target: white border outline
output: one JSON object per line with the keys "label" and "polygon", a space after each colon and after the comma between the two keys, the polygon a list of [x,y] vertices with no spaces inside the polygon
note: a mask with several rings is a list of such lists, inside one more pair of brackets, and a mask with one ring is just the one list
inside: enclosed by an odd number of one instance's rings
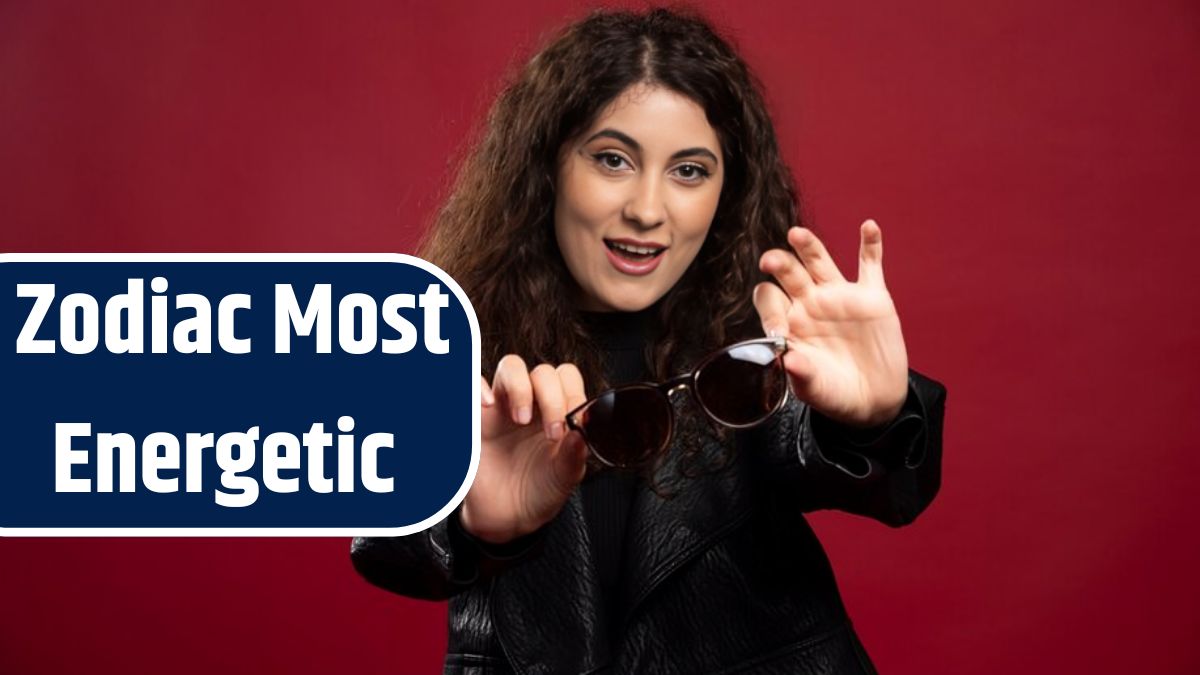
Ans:
{"label": "white border outline", "polygon": [[429,262],[411,255],[391,253],[42,253],[0,253],[0,264],[15,262],[134,262],[138,263],[287,262],[362,262],[407,264],[425,270],[445,283],[466,311],[472,338],[472,419],[472,442],[470,466],[466,478],[451,501],[429,518],[412,525],[388,528],[293,528],[279,527],[257,528],[157,528],[0,528],[0,537],[309,537],[404,536],[421,532],[446,518],[464,499],[476,476],[481,454],[481,411],[480,407],[481,357],[481,337],[477,316],[464,291],[446,272]]}

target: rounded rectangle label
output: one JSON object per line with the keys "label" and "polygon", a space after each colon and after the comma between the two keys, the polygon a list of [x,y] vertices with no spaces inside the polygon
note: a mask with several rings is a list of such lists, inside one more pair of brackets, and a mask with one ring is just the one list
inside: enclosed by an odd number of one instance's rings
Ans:
{"label": "rounded rectangle label", "polygon": [[475,313],[458,283],[429,262],[399,254],[0,254],[0,314],[4,335],[0,358],[0,536],[177,535],[385,536],[413,534],[445,518],[464,498],[479,461],[480,334]]}

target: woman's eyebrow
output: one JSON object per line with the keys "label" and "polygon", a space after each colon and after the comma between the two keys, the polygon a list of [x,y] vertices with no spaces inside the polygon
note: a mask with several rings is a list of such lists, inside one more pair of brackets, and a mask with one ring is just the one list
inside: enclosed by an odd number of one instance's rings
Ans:
{"label": "woman's eyebrow", "polygon": [[617,140],[631,147],[635,152],[641,152],[641,147],[639,143],[631,137],[624,133],[615,129],[610,128],[606,128],[597,132],[588,138],[584,143],[585,145],[598,138],[606,137]]}
{"label": "woman's eyebrow", "polygon": [[[585,145],[598,138],[606,137],[617,140],[629,146],[636,152],[641,152],[641,145],[631,137],[620,131],[610,128],[605,128],[590,136],[584,143]],[[703,147],[694,147],[677,151],[671,155],[670,160],[693,156],[705,156],[715,163],[720,163],[713,151]]]}
{"label": "woman's eyebrow", "polygon": [[719,164],[719,161],[715,154],[708,149],[703,147],[695,147],[678,151],[671,155],[670,159],[673,160],[691,156],[704,156]]}

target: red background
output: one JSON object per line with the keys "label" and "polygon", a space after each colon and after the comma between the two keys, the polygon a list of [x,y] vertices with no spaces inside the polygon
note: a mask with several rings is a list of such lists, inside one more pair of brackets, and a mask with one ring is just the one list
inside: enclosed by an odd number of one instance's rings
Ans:
{"label": "red background", "polygon": [[[884,227],[887,278],[901,313],[912,364],[949,387],[943,493],[913,526],[896,530],[842,513],[814,514],[861,637],[884,673],[1196,673],[1200,554],[1194,487],[1200,470],[1197,267],[1200,122],[1200,9],[1193,0],[921,2],[904,3],[717,3],[706,12],[735,39],[765,83],[783,144],[817,227],[839,260],[852,261],[858,222],[872,216]],[[336,10],[328,2],[0,2],[0,251],[408,251],[443,192],[454,158],[506,73],[551,29],[580,13],[580,4],[358,3]],[[369,586],[352,572],[346,539],[229,539],[0,539],[0,672],[21,673],[160,671],[434,672],[445,647],[446,606],[399,598]]]}

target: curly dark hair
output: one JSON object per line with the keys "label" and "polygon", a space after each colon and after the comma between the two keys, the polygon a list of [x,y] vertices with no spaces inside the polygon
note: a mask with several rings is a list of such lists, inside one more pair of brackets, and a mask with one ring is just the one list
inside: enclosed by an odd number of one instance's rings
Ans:
{"label": "curly dark hair", "polygon": [[646,366],[656,378],[664,379],[703,354],[735,340],[762,335],[752,301],[752,288],[768,278],[757,270],[757,260],[766,249],[786,246],[786,229],[800,222],[797,192],[781,155],[759,82],[731,46],[695,11],[657,8],[646,12],[599,10],[566,27],[526,64],[496,99],[479,138],[464,159],[459,175],[417,253],[445,270],[461,284],[476,309],[482,333],[483,370],[490,375],[503,354],[519,354],[528,364],[573,362],[580,368],[590,396],[607,387],[598,350],[584,328],[574,300],[578,286],[565,264],[554,237],[553,209],[560,148],[583,133],[610,102],[632,85],[643,83],[664,87],[698,102],[719,138],[727,172],[711,229],[698,255],[678,283],[657,303],[660,337],[647,347]]}

